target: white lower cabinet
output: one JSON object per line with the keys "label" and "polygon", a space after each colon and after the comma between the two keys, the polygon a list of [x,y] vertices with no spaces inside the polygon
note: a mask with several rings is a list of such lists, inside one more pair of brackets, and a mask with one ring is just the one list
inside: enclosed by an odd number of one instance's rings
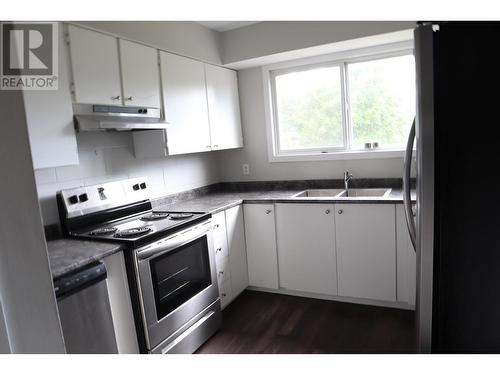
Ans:
{"label": "white lower cabinet", "polygon": [[398,302],[405,302],[412,306],[415,306],[416,296],[416,253],[411,242],[407,227],[403,204],[398,204],[396,207],[396,232],[397,254],[397,298]]}
{"label": "white lower cabinet", "polygon": [[335,213],[336,246],[337,254],[338,292],[340,296],[386,301],[396,301],[396,249],[395,204],[335,204]]}
{"label": "white lower cabinet", "polygon": [[249,284],[251,286],[272,289],[278,289],[278,268],[275,225],[274,208],[274,204],[244,204],[244,211],[245,232],[247,256]]}
{"label": "white lower cabinet", "polygon": [[[352,203],[278,203],[274,204],[244,204],[244,215],[249,285],[256,288],[272,289],[277,292],[330,299],[405,308],[415,307],[415,255],[407,231],[402,204],[380,203],[374,204]],[[231,268],[230,277],[235,272]]]}
{"label": "white lower cabinet", "polygon": [[224,308],[248,286],[248,275],[244,231],[243,214],[241,205],[240,205],[212,215],[213,234],[218,284],[221,303],[221,307]]}
{"label": "white lower cabinet", "polygon": [[279,281],[281,288],[299,291],[330,295],[337,295],[336,257],[335,253],[334,204],[276,204],[276,230],[278,251]]}

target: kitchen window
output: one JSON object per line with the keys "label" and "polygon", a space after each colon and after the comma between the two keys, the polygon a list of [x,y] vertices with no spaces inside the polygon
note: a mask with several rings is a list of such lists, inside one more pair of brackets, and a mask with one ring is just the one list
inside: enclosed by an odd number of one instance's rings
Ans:
{"label": "kitchen window", "polygon": [[313,63],[303,62],[299,65],[265,70],[269,80],[271,140],[272,161],[339,159],[389,157],[402,156],[416,108],[415,65],[412,49],[352,57],[344,55],[342,59],[325,60]]}

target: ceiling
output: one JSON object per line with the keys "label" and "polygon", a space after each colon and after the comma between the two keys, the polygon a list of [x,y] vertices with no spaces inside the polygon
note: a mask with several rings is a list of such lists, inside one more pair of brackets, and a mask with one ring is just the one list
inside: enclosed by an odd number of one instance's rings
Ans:
{"label": "ceiling", "polygon": [[258,21],[197,21],[197,23],[216,31],[222,32],[230,30],[239,28],[253,24],[258,23]]}

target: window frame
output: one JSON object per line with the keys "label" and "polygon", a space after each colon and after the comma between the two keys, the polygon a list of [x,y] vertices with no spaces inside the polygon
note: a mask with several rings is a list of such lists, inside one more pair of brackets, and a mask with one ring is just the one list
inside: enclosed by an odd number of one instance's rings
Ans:
{"label": "window frame", "polygon": [[[348,68],[349,64],[414,54],[413,39],[399,42],[352,50],[348,50],[332,54],[304,58],[266,66],[262,68],[264,87],[264,93],[267,137],[268,143],[268,158],[270,162],[324,160],[369,159],[403,157],[405,147],[370,150],[352,148],[352,114],[350,104]],[[344,147],[331,147],[284,150],[280,150],[277,107],[276,86],[275,77],[283,74],[303,71],[316,68],[332,67],[338,65],[340,69],[342,110],[342,122],[344,138]]]}
{"label": "window frame", "polygon": [[[346,117],[344,114],[346,110],[345,85],[344,69],[341,63],[335,62],[322,62],[320,63],[303,65],[270,71],[271,97],[273,113],[273,119],[276,147],[280,155],[286,155],[307,154],[312,152],[321,153],[322,151],[333,152],[345,151],[347,146],[348,139]],[[276,83],[276,77],[280,75],[322,68],[329,68],[332,67],[339,67],[339,72],[341,96],[342,125],[343,139],[343,146],[300,149],[294,149],[282,150],[279,148],[280,142],[280,138],[278,124],[278,114],[276,110],[277,106]]]}

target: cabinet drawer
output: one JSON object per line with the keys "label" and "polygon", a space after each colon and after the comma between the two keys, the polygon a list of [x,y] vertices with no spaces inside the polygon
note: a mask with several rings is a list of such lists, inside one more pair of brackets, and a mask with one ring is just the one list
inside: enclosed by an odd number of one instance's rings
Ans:
{"label": "cabinet drawer", "polygon": [[[227,239],[226,235],[225,230],[224,230],[220,232],[218,231],[214,231],[213,234],[214,246],[215,248],[220,247],[222,247],[226,249],[227,250]],[[225,252],[225,256],[227,256],[227,252],[226,250]]]}
{"label": "cabinet drawer", "polygon": [[227,280],[229,276],[229,258],[227,257],[221,257],[223,256],[216,258],[216,262],[217,278],[219,282],[223,280]]}
{"label": "cabinet drawer", "polygon": [[221,242],[223,241],[218,242],[217,243],[214,239],[214,247],[216,262],[217,264],[221,262],[223,258],[227,259],[228,255],[228,249],[227,242],[225,243]]}
{"label": "cabinet drawer", "polygon": [[219,293],[221,304],[221,308],[223,308],[230,302],[231,298],[231,286],[229,280],[225,280],[220,283],[219,284]]}
{"label": "cabinet drawer", "polygon": [[224,212],[220,212],[218,213],[213,215],[212,218],[213,233],[214,237],[226,237],[226,229],[225,216]]}
{"label": "cabinet drawer", "polygon": [[215,252],[217,261],[221,261],[219,259],[223,258],[228,256],[228,247],[226,231],[225,216],[224,212],[220,212],[212,216],[213,234],[213,239]]}

